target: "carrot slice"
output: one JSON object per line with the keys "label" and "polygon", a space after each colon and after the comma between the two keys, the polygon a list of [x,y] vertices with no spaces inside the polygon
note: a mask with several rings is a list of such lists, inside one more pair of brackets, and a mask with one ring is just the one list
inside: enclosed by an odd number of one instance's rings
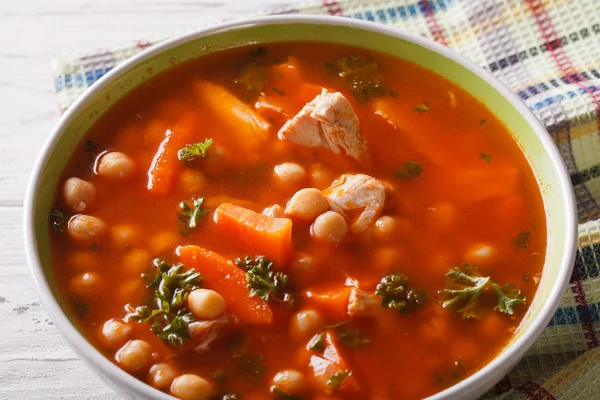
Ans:
{"label": "carrot slice", "polygon": [[287,218],[273,218],[239,206],[228,203],[222,203],[215,211],[215,222],[224,230],[228,232],[245,246],[248,251],[255,255],[263,255],[273,260],[275,264],[280,268],[284,267],[292,248],[291,242],[292,238],[292,221]]}
{"label": "carrot slice", "polygon": [[359,391],[359,387],[354,375],[346,376],[340,383],[337,389],[331,380],[332,375],[348,373],[351,372],[348,368],[347,364],[344,360],[331,333],[328,332],[324,334],[325,348],[322,354],[315,353],[310,357],[309,366],[312,368],[315,379],[328,393],[337,392],[345,394],[354,394]]}
{"label": "carrot slice", "polygon": [[246,274],[231,261],[224,258],[218,254],[194,245],[189,245],[178,248],[180,258],[183,264],[198,271],[203,277],[203,286],[216,291],[223,296],[227,305],[227,309],[244,323],[257,324],[271,324],[273,317],[272,312],[268,304],[258,297],[250,296],[247,286]]}
{"label": "carrot slice", "polygon": [[304,293],[304,296],[309,303],[320,311],[333,318],[348,318],[348,306],[349,298],[352,288],[348,287],[344,287],[339,289],[325,291],[321,292],[317,291],[309,290]]}
{"label": "carrot slice", "polygon": [[221,127],[220,132],[227,136],[227,141],[229,148],[236,148],[231,152],[236,154],[236,158],[254,159],[259,152],[261,144],[269,139],[270,124],[249,106],[240,100],[223,87],[208,81],[199,80],[194,85],[195,95],[200,101],[200,107],[216,120]]}
{"label": "carrot slice", "polygon": [[199,119],[196,113],[190,112],[183,115],[172,129],[167,129],[165,133],[165,137],[160,144],[151,164],[148,174],[148,180],[147,187],[150,192],[155,194],[162,195],[167,194],[175,178],[181,167],[181,162],[178,158],[178,153],[180,149],[191,143],[194,136],[193,134],[199,125]]}

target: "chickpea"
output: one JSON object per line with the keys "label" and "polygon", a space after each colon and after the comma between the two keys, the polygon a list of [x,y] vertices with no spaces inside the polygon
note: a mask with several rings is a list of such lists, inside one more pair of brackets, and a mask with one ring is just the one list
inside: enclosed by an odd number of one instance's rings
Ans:
{"label": "chickpea", "polygon": [[306,172],[304,168],[300,165],[295,163],[285,163],[274,166],[274,174],[277,180],[282,184],[286,185],[290,185],[302,181],[306,176]]}
{"label": "chickpea", "polygon": [[101,156],[97,164],[97,174],[102,177],[113,179],[126,179],[132,177],[135,171],[135,162],[129,157],[123,153],[119,152],[108,152]]}
{"label": "chickpea", "polygon": [[73,278],[71,280],[69,284],[71,290],[74,294],[83,298],[90,297],[101,288],[103,283],[102,279],[99,274],[92,272],[84,273]]}
{"label": "chickpea", "polygon": [[375,223],[375,229],[374,227],[375,236],[380,240],[385,241],[390,240],[393,236],[396,230],[396,225],[397,225],[396,221],[393,217],[389,216],[381,216]]}
{"label": "chickpea", "polygon": [[213,319],[223,314],[226,309],[226,304],[224,299],[218,292],[207,289],[196,289],[190,293],[187,300],[190,311],[199,319]]}
{"label": "chickpea", "polygon": [[140,274],[150,268],[152,264],[152,256],[150,252],[144,249],[133,249],[125,254],[123,258],[123,267],[129,272],[133,274]]}
{"label": "chickpea", "polygon": [[115,356],[116,361],[122,368],[128,372],[138,372],[148,368],[152,360],[152,350],[150,345],[146,342],[142,340],[131,340],[118,350]]}
{"label": "chickpea", "polygon": [[87,250],[77,250],[72,252],[67,253],[66,258],[66,262],[69,268],[74,271],[80,271],[97,270],[100,266],[100,261],[97,255],[93,251]]}
{"label": "chickpea", "polygon": [[294,282],[304,283],[309,284],[314,279],[318,272],[318,266],[313,256],[307,253],[296,253],[293,257],[291,262],[290,271]]}
{"label": "chickpea", "polygon": [[181,375],[174,379],[171,385],[171,393],[175,396],[183,400],[208,400],[213,396],[214,388],[207,380],[199,376],[191,374],[187,374],[185,375]]}
{"label": "chickpea", "polygon": [[174,249],[177,245],[180,239],[180,237],[177,233],[168,231],[164,231],[155,234],[150,237],[149,242],[149,246],[153,254],[156,255],[162,254],[169,250]]}
{"label": "chickpea", "polygon": [[317,217],[311,228],[311,232],[314,237],[319,240],[332,243],[339,243],[346,235],[348,231],[348,226],[344,217],[337,213],[332,211],[327,211]]}
{"label": "chickpea", "polygon": [[204,174],[200,171],[192,169],[184,169],[179,175],[179,185],[182,190],[187,193],[195,193],[201,191],[205,187],[206,181]]}
{"label": "chickpea", "polygon": [[271,206],[266,208],[262,211],[262,214],[266,215],[272,218],[280,218],[285,217],[284,209],[279,205],[275,204]]}
{"label": "chickpea", "polygon": [[110,228],[109,233],[110,238],[112,242],[116,247],[120,247],[122,249],[128,246],[132,246],[138,243],[141,237],[140,230],[134,225],[127,225],[123,224],[125,225],[120,225]]}
{"label": "chickpea", "polygon": [[154,387],[160,390],[164,390],[170,387],[172,383],[176,376],[176,372],[169,364],[165,363],[159,363],[152,366],[149,371],[148,378],[148,382]]}
{"label": "chickpea", "polygon": [[293,316],[290,329],[293,336],[298,339],[307,339],[320,330],[322,323],[322,319],[319,313],[313,310],[307,309],[308,310],[299,311]]}
{"label": "chickpea", "polygon": [[302,391],[304,383],[304,375],[296,370],[285,370],[279,372],[274,376],[273,381],[273,385],[278,389],[288,394],[297,394]]}
{"label": "chickpea", "polygon": [[320,164],[316,164],[311,167],[310,174],[310,181],[312,186],[319,189],[323,189],[329,187],[334,180],[335,176],[332,171],[326,168]]}
{"label": "chickpea", "polygon": [[94,200],[96,196],[96,189],[93,184],[76,177],[73,177],[66,180],[63,186],[63,197],[66,203],[72,211],[79,213],[84,212]]}
{"label": "chickpea", "polygon": [[469,248],[465,256],[465,261],[477,264],[489,263],[495,260],[497,255],[497,249],[493,246],[489,244],[485,243],[477,243]]}
{"label": "chickpea", "polygon": [[294,194],[288,203],[285,209],[285,214],[287,215],[296,217],[303,220],[311,221],[321,214],[329,210],[329,204],[321,191],[315,188],[306,188],[300,190]]}
{"label": "chickpea", "polygon": [[132,326],[120,320],[114,319],[109,319],[103,326],[102,333],[106,342],[110,346],[121,346],[128,341],[133,331]]}
{"label": "chickpea", "polygon": [[90,243],[99,238],[106,232],[106,224],[101,219],[87,215],[79,214],[70,219],[68,223],[68,234],[75,240],[82,243]]}

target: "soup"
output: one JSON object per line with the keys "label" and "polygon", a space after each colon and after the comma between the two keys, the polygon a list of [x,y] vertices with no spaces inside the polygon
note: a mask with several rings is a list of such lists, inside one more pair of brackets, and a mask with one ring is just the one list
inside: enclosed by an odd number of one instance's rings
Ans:
{"label": "soup", "polygon": [[443,78],[419,66],[383,54],[332,44],[293,42],[244,47],[217,52],[179,66],[144,83],[108,111],[93,126],[64,169],[50,219],[53,262],[58,283],[79,329],[102,354],[132,375],[162,391],[183,399],[252,399],[275,398],[354,399],[417,399],[431,395],[464,379],[486,365],[509,342],[534,296],[544,261],[546,226],[541,192],[529,164],[503,124],[484,105]]}

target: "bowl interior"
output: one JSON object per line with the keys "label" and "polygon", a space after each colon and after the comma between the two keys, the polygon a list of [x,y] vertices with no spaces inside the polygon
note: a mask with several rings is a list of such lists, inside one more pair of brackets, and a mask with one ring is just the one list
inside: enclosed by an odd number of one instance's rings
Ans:
{"label": "bowl interior", "polygon": [[[555,158],[547,150],[549,139],[543,144],[531,123],[531,116],[523,115],[502,93],[507,88],[496,88],[477,74],[460,63],[410,40],[390,36],[384,33],[347,26],[319,24],[298,21],[294,23],[248,24],[226,29],[217,29],[202,37],[186,38],[172,41],[166,50],[151,50],[139,57],[137,63],[119,69],[91,89],[86,97],[74,106],[57,129],[57,137],[51,140],[44,159],[40,160],[38,179],[31,189],[33,216],[34,245],[47,282],[60,305],[65,309],[56,285],[51,263],[48,235],[48,215],[52,205],[58,178],[68,159],[90,126],[109,108],[130,91],[155,75],[168,70],[180,63],[213,52],[250,43],[261,43],[283,41],[320,41],[347,44],[382,52],[416,63],[441,75],[458,85],[485,104],[507,127],[526,155],[533,168],[542,191],[547,218],[548,244],[543,276],[528,313],[512,340],[517,341],[534,322],[554,291],[564,289],[564,273],[561,269],[564,253],[570,254],[568,238],[571,223],[568,219],[569,194],[565,194],[565,184],[557,167]],[[74,71],[73,76],[84,72]],[[77,320],[70,320],[76,326]]]}

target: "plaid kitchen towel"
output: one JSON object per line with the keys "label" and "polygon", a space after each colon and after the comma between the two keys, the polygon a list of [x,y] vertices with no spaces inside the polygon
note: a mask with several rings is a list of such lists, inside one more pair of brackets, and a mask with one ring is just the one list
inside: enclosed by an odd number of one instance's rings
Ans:
{"label": "plaid kitchen towel", "polygon": [[[362,0],[323,0],[323,3],[289,7],[272,13],[304,13],[337,15],[393,25],[434,40],[451,48],[481,65],[515,91],[545,125],[553,138],[568,168],[577,198],[579,221],[579,248],[569,288],[551,322],[522,361],[486,398],[519,399],[600,399],[600,129],[600,0],[392,0],[384,1]],[[144,40],[107,50],[99,50],[76,56],[63,56],[53,61],[60,108],[65,109],[94,82],[115,66],[141,50],[166,38]]]}

